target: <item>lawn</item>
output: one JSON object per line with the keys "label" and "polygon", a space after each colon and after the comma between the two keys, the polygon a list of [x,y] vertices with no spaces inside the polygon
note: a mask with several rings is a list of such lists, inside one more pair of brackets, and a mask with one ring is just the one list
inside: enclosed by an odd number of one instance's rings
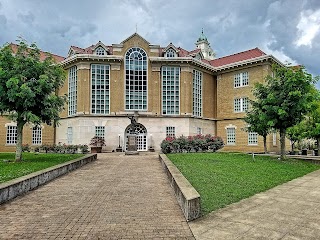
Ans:
{"label": "lawn", "polygon": [[[84,156],[83,154],[41,154],[27,153],[23,153],[23,161],[16,163],[12,161],[14,161],[15,153],[0,153],[0,183],[2,183],[15,178],[23,176],[36,171],[40,170],[62,163]],[[8,162],[5,160],[11,160]]]}
{"label": "lawn", "polygon": [[320,169],[320,165],[290,159],[290,160],[281,161],[273,157],[261,156],[255,156],[254,162],[251,155],[234,153],[186,153],[184,154],[167,154],[168,158],[172,161],[195,188],[201,196],[201,206],[202,214],[206,214],[217,209],[251,196],[255,194],[269,189],[280,184],[284,183],[318,169]]}

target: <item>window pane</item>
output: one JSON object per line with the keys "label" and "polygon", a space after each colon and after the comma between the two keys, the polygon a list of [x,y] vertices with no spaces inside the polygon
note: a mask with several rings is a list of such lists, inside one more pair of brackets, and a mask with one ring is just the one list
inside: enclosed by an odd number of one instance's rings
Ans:
{"label": "window pane", "polygon": [[68,88],[68,116],[75,115],[77,111],[77,67],[75,66],[69,69]]}
{"label": "window pane", "polygon": [[[92,87],[91,96],[91,113],[94,114],[109,114],[109,108],[110,110],[109,101],[110,94],[109,96],[110,72],[110,66],[108,65],[96,64],[92,64],[91,67],[91,89]],[[97,72],[101,72],[98,75]],[[105,100],[107,101],[102,101]]]}
{"label": "window pane", "polygon": [[125,68],[126,76],[125,74],[126,80],[126,90],[127,88],[125,99],[126,97],[126,110],[147,110],[147,58],[146,54],[142,48],[135,47],[128,50],[125,57],[126,59],[126,70]]}

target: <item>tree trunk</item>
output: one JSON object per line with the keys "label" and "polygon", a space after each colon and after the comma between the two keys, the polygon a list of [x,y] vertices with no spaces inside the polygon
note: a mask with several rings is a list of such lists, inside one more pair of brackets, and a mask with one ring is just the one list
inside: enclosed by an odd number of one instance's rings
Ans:
{"label": "tree trunk", "polygon": [[320,138],[318,138],[316,139],[317,143],[318,154],[320,154]]}
{"label": "tree trunk", "polygon": [[281,152],[281,156],[280,157],[282,161],[285,157],[286,156],[285,151],[285,140],[286,130],[284,129],[280,129],[280,138]]}
{"label": "tree trunk", "polygon": [[263,137],[264,151],[264,153],[267,153],[267,137],[265,134]]}
{"label": "tree trunk", "polygon": [[17,135],[16,152],[15,161],[18,162],[20,162],[22,159],[22,145],[23,131],[23,127],[25,123],[22,121],[17,120]]}

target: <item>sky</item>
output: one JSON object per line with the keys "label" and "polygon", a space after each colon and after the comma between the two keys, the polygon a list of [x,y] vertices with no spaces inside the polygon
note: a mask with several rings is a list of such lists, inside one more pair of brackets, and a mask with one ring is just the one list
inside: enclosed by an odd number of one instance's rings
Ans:
{"label": "sky", "polygon": [[156,44],[165,47],[171,42],[177,47],[181,47],[190,51],[195,49],[195,43],[203,28],[203,30],[218,58],[257,47],[283,62],[304,65],[308,71],[314,75],[320,75],[320,0],[199,0],[195,1],[185,0],[63,0],[0,0],[0,46],[8,42],[14,42],[20,35],[30,43],[34,42],[43,50],[66,57],[71,44],[84,48],[101,41],[106,45],[117,44],[136,32],[152,44]]}

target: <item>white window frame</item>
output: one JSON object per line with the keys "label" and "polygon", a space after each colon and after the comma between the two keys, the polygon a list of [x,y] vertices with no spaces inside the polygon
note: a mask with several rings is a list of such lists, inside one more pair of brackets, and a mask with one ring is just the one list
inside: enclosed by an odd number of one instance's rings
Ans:
{"label": "white window frame", "polygon": [[72,144],[73,142],[73,127],[68,127],[67,130],[67,144]]}
{"label": "white window frame", "polygon": [[202,128],[198,127],[196,129],[196,133],[198,134],[202,134]]}
{"label": "white window frame", "polygon": [[100,137],[105,138],[105,126],[95,126],[95,136],[96,136]]}
{"label": "white window frame", "polygon": [[248,132],[248,145],[258,145],[258,134],[255,132]]}
{"label": "white window frame", "polygon": [[235,98],[234,101],[234,112],[237,113],[246,112],[248,109],[249,101],[247,97],[242,97],[244,98]]}
{"label": "white window frame", "polygon": [[226,134],[227,138],[226,143],[228,145],[236,145],[236,128],[234,127],[229,127],[227,128],[226,129]]}
{"label": "white window frame", "polygon": [[99,56],[106,55],[106,51],[103,47],[99,46],[100,47],[96,48],[95,53],[97,55],[101,55]]}
{"label": "white window frame", "polygon": [[176,57],[176,51],[175,53],[174,49],[170,48],[166,51],[165,56],[165,57],[170,58]]}
{"label": "white window frame", "polygon": [[179,115],[180,113],[180,67],[176,67],[164,66],[162,69],[162,114],[165,115]]}
{"label": "white window frame", "polygon": [[32,129],[32,145],[41,145],[42,143],[42,127],[40,126],[34,126]]}
{"label": "white window frame", "polygon": [[17,126],[15,125],[9,125],[7,126],[6,137],[6,144],[9,145],[16,145],[17,143]]}
{"label": "white window frame", "polygon": [[110,65],[96,64],[91,64],[91,113],[94,114],[99,114],[106,115],[110,114]]}
{"label": "white window frame", "polygon": [[176,131],[174,126],[167,126],[166,129],[166,137],[175,137],[176,135]]}
{"label": "white window frame", "polygon": [[240,72],[242,73],[238,73],[234,75],[234,88],[244,87],[249,85],[249,73],[247,72]]}
{"label": "white window frame", "polygon": [[272,134],[273,138],[273,146],[277,146],[277,132],[273,132],[273,136]]}
{"label": "white window frame", "polygon": [[77,111],[77,66],[74,66],[69,69],[68,88],[68,114],[69,116],[76,115]]}
{"label": "white window frame", "polygon": [[202,117],[202,91],[203,77],[203,73],[197,70],[193,70],[193,115],[197,117]]}
{"label": "white window frame", "polygon": [[125,90],[124,88],[125,94],[125,110],[142,111],[147,111],[148,105],[148,58],[146,52],[141,48],[137,47],[133,47],[128,50],[125,55],[125,68],[124,72],[125,78]]}

